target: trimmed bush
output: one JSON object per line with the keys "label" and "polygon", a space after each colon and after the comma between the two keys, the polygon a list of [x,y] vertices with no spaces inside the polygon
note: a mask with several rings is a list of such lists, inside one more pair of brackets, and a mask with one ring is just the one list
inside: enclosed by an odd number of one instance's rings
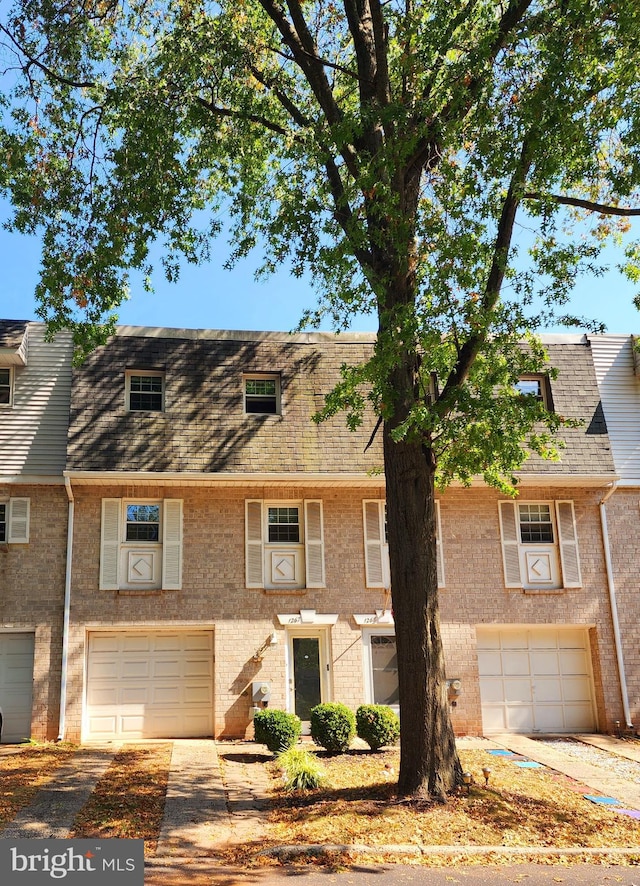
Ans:
{"label": "trimmed bush", "polygon": [[371,749],[375,751],[386,745],[390,745],[396,742],[400,734],[400,722],[398,717],[392,709],[385,705],[361,705],[356,712],[356,721],[357,735],[369,745]]}
{"label": "trimmed bush", "polygon": [[326,777],[326,770],[314,754],[306,749],[295,747],[291,747],[277,755],[277,761],[283,773],[283,779],[285,790],[290,791],[305,791],[314,789],[320,786]]}
{"label": "trimmed bush", "polygon": [[340,703],[326,703],[315,706],[311,711],[310,715],[311,735],[314,741],[332,753],[341,753],[347,750],[355,734],[355,717],[350,708]]}
{"label": "trimmed bush", "polygon": [[254,716],[254,740],[267,746],[269,750],[275,754],[283,751],[293,746],[297,741],[301,733],[301,720],[294,714],[274,709],[257,710]]}

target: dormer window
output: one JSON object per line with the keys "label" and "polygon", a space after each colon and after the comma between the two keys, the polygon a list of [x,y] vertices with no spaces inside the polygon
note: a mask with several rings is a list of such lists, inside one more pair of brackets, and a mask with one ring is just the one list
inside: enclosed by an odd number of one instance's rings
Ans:
{"label": "dormer window", "polygon": [[264,374],[259,375],[245,375],[243,380],[244,388],[244,410],[246,414],[259,414],[272,415],[281,413],[280,378],[277,374],[268,375]]}
{"label": "dormer window", "polygon": [[541,403],[550,411],[553,409],[550,388],[547,375],[542,374],[523,375],[518,381],[515,386],[516,390],[521,394],[525,396],[531,396]]}
{"label": "dormer window", "polygon": [[127,406],[130,411],[147,411],[160,412],[164,410],[164,374],[156,372],[130,371],[126,375],[126,388]]}

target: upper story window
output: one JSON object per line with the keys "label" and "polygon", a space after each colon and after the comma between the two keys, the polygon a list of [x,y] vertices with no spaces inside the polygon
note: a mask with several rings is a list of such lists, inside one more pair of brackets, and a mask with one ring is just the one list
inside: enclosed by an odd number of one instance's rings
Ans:
{"label": "upper story window", "polygon": [[[365,583],[367,588],[384,588],[389,589],[391,585],[388,542],[387,537],[387,510],[385,500],[363,500],[363,514],[365,561]],[[437,581],[438,587],[445,587],[444,566],[440,513],[440,504],[437,500],[435,504],[436,516],[436,535]]]}
{"label": "upper story window", "polygon": [[125,537],[126,541],[145,542],[153,542],[157,543],[160,539],[160,504],[126,504],[126,530]]}
{"label": "upper story window", "polygon": [[161,412],[164,408],[164,377],[162,373],[153,372],[129,371],[126,375],[126,388],[127,406],[130,411],[150,411]]}
{"label": "upper story window", "polygon": [[13,375],[11,367],[0,367],[0,406],[12,406],[13,380]]}
{"label": "upper story window", "polygon": [[243,379],[244,391],[244,409],[246,414],[281,414],[280,378],[277,374],[263,375],[245,375]]}
{"label": "upper story window", "polygon": [[12,498],[0,502],[0,543],[19,544],[25,544],[29,542],[30,505],[30,498]]}
{"label": "upper story window", "polygon": [[100,589],[149,591],[155,589],[178,590],[182,587],[182,566],[183,504],[181,500],[167,499],[160,501],[136,501],[115,498],[102,500],[100,576]]}
{"label": "upper story window", "polygon": [[516,503],[510,502],[500,502],[499,507],[505,586],[533,591],[540,591],[582,586],[577,534],[573,502],[569,501]]}
{"label": "upper story window", "polygon": [[533,396],[536,400],[544,405],[546,409],[551,411],[553,407],[548,377],[543,374],[530,375],[522,376],[515,385],[516,389],[520,394],[528,396]]}
{"label": "upper story window", "polygon": [[308,500],[301,502],[266,502],[262,500],[246,500],[245,505],[246,587],[262,588],[274,592],[288,592],[309,587],[325,587],[323,516],[322,502],[318,500]]}

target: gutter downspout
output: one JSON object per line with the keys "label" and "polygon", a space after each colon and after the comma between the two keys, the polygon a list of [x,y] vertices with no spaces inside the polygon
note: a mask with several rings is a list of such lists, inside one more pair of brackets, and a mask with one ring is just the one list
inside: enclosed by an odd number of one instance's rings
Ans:
{"label": "gutter downspout", "polygon": [[623,655],[621,634],[618,613],[618,609],[609,541],[606,511],[606,503],[616,490],[619,482],[615,481],[599,503],[604,552],[610,605],[612,620],[615,646],[624,716],[627,729],[633,730],[634,726],[631,719]]}
{"label": "gutter downspout", "polygon": [[73,540],[74,518],[74,498],[70,478],[65,476],[64,480],[68,499],[68,519],[64,606],[62,646],[59,724],[58,741],[64,740],[67,694],[67,679],[71,591]]}

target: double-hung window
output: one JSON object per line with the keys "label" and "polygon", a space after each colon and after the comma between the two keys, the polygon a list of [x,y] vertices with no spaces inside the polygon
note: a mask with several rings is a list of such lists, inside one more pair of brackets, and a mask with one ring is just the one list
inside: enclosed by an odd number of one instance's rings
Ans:
{"label": "double-hung window", "polygon": [[127,407],[129,411],[143,411],[162,412],[164,408],[164,374],[159,372],[130,370],[126,375],[126,387]]}
{"label": "double-hung window", "polygon": [[11,367],[0,367],[0,407],[5,406],[11,406],[13,402],[13,371]]}
{"label": "double-hung window", "polygon": [[322,501],[308,500],[296,502],[274,502],[259,500],[246,500],[245,505],[246,580],[247,587],[263,588],[273,593],[313,587],[325,587],[323,519]]}
{"label": "double-hung window", "polygon": [[521,376],[515,386],[516,390],[522,395],[532,397],[537,401],[543,404],[547,410],[553,411],[553,404],[551,394],[551,389],[548,376],[544,374],[533,374]]}
{"label": "double-hung window", "polygon": [[499,511],[505,581],[505,586],[533,591],[539,591],[578,587],[582,586],[574,507],[572,501],[539,502],[516,502],[507,501],[499,503]]}
{"label": "double-hung window", "polygon": [[102,500],[100,588],[107,590],[147,591],[157,589],[176,590],[182,587],[182,500],[168,499],[161,501],[129,500],[115,498]]}
{"label": "double-hung window", "polygon": [[[389,589],[391,585],[388,544],[387,539],[387,524],[386,501],[376,500],[363,500],[363,515],[365,558],[365,574],[366,588],[382,588]],[[436,500],[436,539],[437,573],[438,587],[445,587],[440,514],[440,503]]]}
{"label": "double-hung window", "polygon": [[248,374],[243,377],[244,395],[244,411],[248,414],[281,415],[281,401],[280,378],[279,374]]}

